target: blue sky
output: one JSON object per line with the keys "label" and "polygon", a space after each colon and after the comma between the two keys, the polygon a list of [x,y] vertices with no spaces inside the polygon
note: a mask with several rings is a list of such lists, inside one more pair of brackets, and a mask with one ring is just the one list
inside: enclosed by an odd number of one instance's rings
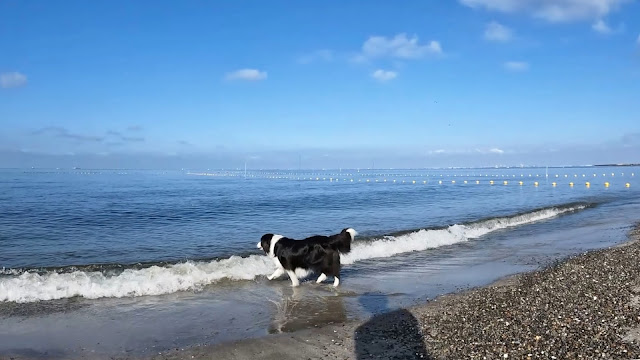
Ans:
{"label": "blue sky", "polygon": [[418,1],[330,1],[316,2],[284,1],[9,1],[0,4],[0,167],[26,166],[141,167],[238,167],[247,159],[250,167],[297,167],[301,158],[305,167],[402,167],[588,164],[606,162],[640,162],[640,2],[631,0],[500,0]]}

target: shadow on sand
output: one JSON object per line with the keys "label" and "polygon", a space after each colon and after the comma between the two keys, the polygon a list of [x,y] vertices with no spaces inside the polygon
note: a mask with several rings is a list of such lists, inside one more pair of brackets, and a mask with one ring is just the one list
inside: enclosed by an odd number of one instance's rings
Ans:
{"label": "shadow on sand", "polygon": [[356,359],[431,359],[424,344],[420,326],[416,318],[408,311],[404,309],[389,311],[387,296],[379,294],[364,294],[359,300],[360,304],[369,312],[373,314],[380,314],[374,316],[368,321],[357,328],[354,335]]}

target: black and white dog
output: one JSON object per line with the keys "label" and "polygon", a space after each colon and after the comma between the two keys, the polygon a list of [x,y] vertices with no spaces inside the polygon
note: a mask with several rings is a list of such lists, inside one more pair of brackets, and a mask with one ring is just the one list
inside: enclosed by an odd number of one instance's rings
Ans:
{"label": "black and white dog", "polygon": [[271,234],[263,235],[257,247],[263,250],[275,262],[276,270],[272,275],[268,276],[269,281],[278,277],[286,271],[290,278],[294,287],[299,285],[299,280],[294,270],[299,269],[320,273],[316,283],[320,283],[330,276],[334,277],[334,287],[339,286],[340,268],[340,253],[347,254],[351,249],[351,243],[357,233],[353,228],[345,228],[338,234],[327,236],[317,235],[301,240],[287,238],[281,235]]}

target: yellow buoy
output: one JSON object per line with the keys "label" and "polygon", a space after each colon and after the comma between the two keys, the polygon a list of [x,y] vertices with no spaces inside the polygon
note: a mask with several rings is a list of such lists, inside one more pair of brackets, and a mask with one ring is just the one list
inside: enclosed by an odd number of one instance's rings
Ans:
{"label": "yellow buoy", "polygon": [[504,185],[508,185],[508,181],[504,181],[503,183]]}
{"label": "yellow buoy", "polygon": [[534,186],[536,186],[536,187],[540,184],[537,182],[538,181],[534,182]]}
{"label": "yellow buoy", "polygon": [[552,182],[552,186],[554,187],[558,184],[556,182]]}
{"label": "yellow buoy", "polygon": [[454,184],[457,182],[454,180],[452,180],[451,183]]}
{"label": "yellow buoy", "polygon": [[610,185],[610,183],[609,182],[605,182],[604,185],[605,187],[609,187]]}
{"label": "yellow buoy", "polygon": [[585,185],[586,187],[590,187],[590,182],[586,182]]}
{"label": "yellow buoy", "polygon": [[465,179],[464,184],[467,184],[467,180],[466,181]]}
{"label": "yellow buoy", "polygon": [[476,184],[480,184],[480,181],[478,180],[476,180]]}
{"label": "yellow buoy", "polygon": [[569,184],[570,187],[573,187],[574,185],[573,181],[572,183],[571,181]]}
{"label": "yellow buoy", "polygon": [[494,183],[493,179],[492,181],[491,179],[490,184],[493,185]]}
{"label": "yellow buoy", "polygon": [[626,183],[625,186],[625,187],[629,188],[630,187],[630,183]]}
{"label": "yellow buoy", "polygon": [[412,183],[415,184],[416,182],[417,181],[413,180]]}
{"label": "yellow buoy", "polygon": [[520,185],[522,186],[523,185],[523,181],[520,181],[519,184]]}

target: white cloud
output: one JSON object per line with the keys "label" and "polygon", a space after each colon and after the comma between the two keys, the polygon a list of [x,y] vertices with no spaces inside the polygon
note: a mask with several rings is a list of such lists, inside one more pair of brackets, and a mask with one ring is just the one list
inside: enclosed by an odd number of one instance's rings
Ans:
{"label": "white cloud", "polygon": [[612,33],[612,29],[601,19],[599,19],[592,25],[592,29],[597,32],[603,34],[610,34]]}
{"label": "white cloud", "polygon": [[528,70],[530,66],[527,62],[517,61],[508,61],[503,64],[505,68],[506,69],[510,71],[519,72],[526,71]]}
{"label": "white cloud", "polygon": [[511,40],[513,35],[511,29],[494,21],[490,22],[492,23],[487,24],[484,34],[484,38],[490,41],[503,42],[507,42]]}
{"label": "white cloud", "polygon": [[483,154],[503,154],[506,152],[503,150],[499,148],[495,147],[493,148],[488,149],[484,148],[476,148],[475,151],[476,153]]}
{"label": "white cloud", "polygon": [[302,56],[298,58],[298,63],[306,64],[318,61],[322,61],[327,62],[333,61],[334,57],[333,51],[326,49],[321,49],[323,50],[318,50]]}
{"label": "white cloud", "polygon": [[263,71],[260,71],[256,69],[241,69],[227,74],[226,78],[229,80],[239,80],[256,81],[263,80],[267,78],[267,72]]}
{"label": "white cloud", "polygon": [[436,55],[442,53],[442,47],[438,41],[433,40],[426,44],[421,44],[417,36],[408,37],[405,33],[394,35],[394,38],[381,36],[372,36],[367,39],[362,46],[362,52],[354,60],[359,61],[373,58],[390,57],[404,59],[416,59],[424,57],[428,55]]}
{"label": "white cloud", "polygon": [[507,13],[523,13],[551,22],[556,22],[587,21],[603,18],[611,12],[619,8],[622,4],[631,2],[631,0],[458,0],[465,5],[474,8],[484,8],[488,10],[497,11]]}
{"label": "white cloud", "polygon": [[0,73],[0,87],[5,88],[15,88],[23,86],[27,84],[27,78],[25,75],[18,72],[10,72],[6,73]]}
{"label": "white cloud", "polygon": [[397,77],[397,72],[392,71],[388,71],[380,69],[379,69],[375,71],[370,75],[375,79],[381,81],[388,81],[393,79]]}

